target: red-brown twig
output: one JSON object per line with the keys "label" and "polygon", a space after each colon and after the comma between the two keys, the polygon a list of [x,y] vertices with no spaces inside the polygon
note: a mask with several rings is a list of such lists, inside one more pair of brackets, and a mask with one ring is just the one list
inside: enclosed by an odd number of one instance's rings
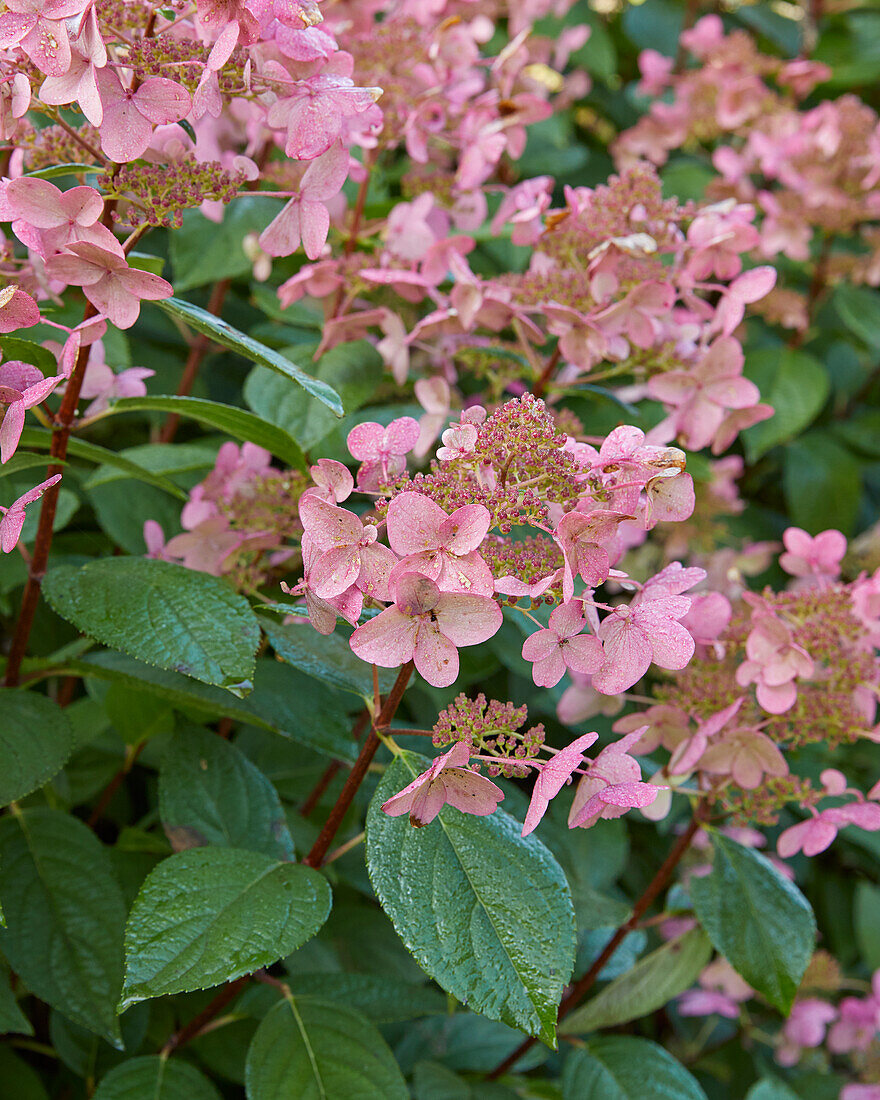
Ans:
{"label": "red-brown twig", "polygon": [[225,985],[209,1004],[187,1024],[179,1030],[171,1035],[161,1052],[161,1057],[166,1058],[175,1050],[189,1042],[203,1032],[214,1019],[237,995],[250,980],[251,975],[245,975]]}

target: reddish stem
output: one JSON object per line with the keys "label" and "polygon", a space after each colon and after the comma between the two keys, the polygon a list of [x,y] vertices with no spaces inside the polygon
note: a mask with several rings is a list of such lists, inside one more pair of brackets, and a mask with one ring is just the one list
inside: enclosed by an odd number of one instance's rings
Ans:
{"label": "reddish stem", "polygon": [[126,758],[123,764],[114,775],[104,790],[86,823],[88,827],[94,829],[113,797],[132,768],[146,745],[146,740],[140,742]]}
{"label": "reddish stem", "polygon": [[245,975],[224,986],[211,1002],[186,1025],[178,1031],[172,1034],[161,1051],[161,1057],[166,1058],[175,1050],[198,1036],[206,1027],[238,994],[250,979],[251,975]]}
{"label": "reddish stem", "polygon": [[[315,809],[319,801],[342,766],[341,761],[333,760],[321,775],[316,784],[299,809],[301,816],[308,817]],[[369,719],[369,712],[365,709],[357,718],[352,729],[352,737],[355,741],[359,740],[362,733]]]}
{"label": "reddish stem", "polygon": [[[631,916],[616,931],[606,946],[584,975],[571,987],[559,1006],[558,1017],[560,1021],[573,1010],[594,984],[599,975],[625,938],[639,923],[644,914],[663,889],[703,823],[703,805],[696,810],[686,830],[677,840],[647,888],[635,904]],[[497,1079],[509,1070],[537,1041],[534,1037],[529,1037],[488,1075],[489,1080]]]}
{"label": "reddish stem", "polygon": [[412,660],[403,666],[374,724],[330,814],[311,850],[302,862],[307,866],[320,867],[348,809],[365,776],[375,754],[381,743],[375,731],[387,729],[401,701],[414,667]]}
{"label": "reddish stem", "polygon": [[548,360],[546,365],[532,388],[532,392],[535,397],[539,397],[543,396],[547,385],[553,373],[561,358],[561,350],[558,344],[556,348]]}

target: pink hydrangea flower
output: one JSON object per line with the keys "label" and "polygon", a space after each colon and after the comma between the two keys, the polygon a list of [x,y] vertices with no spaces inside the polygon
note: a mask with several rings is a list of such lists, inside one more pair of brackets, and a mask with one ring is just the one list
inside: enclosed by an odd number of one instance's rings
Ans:
{"label": "pink hydrangea flower", "polygon": [[394,578],[408,572],[419,573],[435,581],[441,591],[470,593],[490,597],[495,589],[491,571],[478,550],[486,535],[491,519],[490,513],[484,506],[477,504],[462,506],[449,515],[429,497],[417,492],[403,492],[394,497],[388,506],[387,519],[388,540],[392,550],[402,558],[394,568]]}
{"label": "pink hydrangea flower", "polygon": [[143,396],[148,392],[144,381],[156,373],[149,368],[135,367],[128,368],[116,373],[93,350],[89,359],[80,393],[80,399],[92,399],[83,413],[83,418],[94,417],[107,409],[112,398]]}
{"label": "pink hydrangea flower", "polygon": [[0,410],[6,406],[0,425],[0,463],[6,463],[14,454],[19,442],[24,425],[26,410],[40,404],[62,380],[62,375],[44,378],[40,370],[30,364],[19,361],[10,361],[0,365]]}
{"label": "pink hydrangea flower", "polygon": [[25,493],[17,499],[7,509],[0,506],[0,510],[3,514],[0,520],[0,549],[4,553],[10,553],[18,543],[25,520],[27,506],[39,499],[50,488],[57,484],[61,479],[61,475],[57,474]]}
{"label": "pink hydrangea flower", "polygon": [[159,300],[173,295],[173,288],[167,281],[152,273],[129,267],[120,249],[118,253],[88,242],[70,244],[67,251],[51,258],[46,265],[49,275],[68,284],[83,287],[85,295],[94,306],[119,328],[128,329],[138,320],[141,300]]}
{"label": "pink hydrangea flower", "polygon": [[413,417],[405,416],[391,421],[387,428],[376,422],[365,422],[358,425],[348,433],[347,446],[351,456],[361,463],[357,478],[358,487],[365,491],[375,492],[406,469],[405,456],[415,445],[419,436],[419,424]]}
{"label": "pink hydrangea flower", "polygon": [[494,635],[502,625],[502,612],[497,603],[488,597],[442,593],[434,581],[418,574],[409,573],[398,578],[394,592],[395,603],[373,619],[357,628],[349,641],[357,657],[383,667],[397,667],[412,659],[418,672],[434,687],[447,687],[457,679],[459,668],[458,647],[480,644]]}
{"label": "pink hydrangea flower", "polygon": [[316,493],[329,503],[340,504],[350,496],[354,488],[354,481],[348,468],[343,464],[337,461],[329,459],[320,459],[316,464],[310,467],[310,472],[315,488],[306,491]]}
{"label": "pink hydrangea flower", "polygon": [[777,842],[777,853],[784,858],[789,858],[801,850],[805,856],[811,857],[825,851],[835,839],[838,831],[848,825],[855,825],[867,831],[880,831],[880,804],[858,801],[843,806],[829,808],[819,812],[813,810],[813,816],[783,831]]}
{"label": "pink hydrangea flower", "polygon": [[790,630],[782,621],[769,614],[761,614],[756,617],[746,643],[747,660],[738,667],[736,674],[737,683],[743,687],[756,682],[756,695],[759,705],[771,714],[782,714],[793,705],[797,697],[796,678],[811,676],[814,664],[804,649],[794,643]]}
{"label": "pink hydrangea flower", "polygon": [[476,426],[470,423],[462,423],[453,426],[444,431],[441,437],[443,445],[437,451],[437,459],[442,462],[447,462],[466,457],[475,450],[478,437],[478,430]]}
{"label": "pink hydrangea flower", "polygon": [[791,527],[784,532],[783,537],[786,552],[779,556],[779,564],[788,573],[799,578],[811,578],[815,583],[835,579],[840,573],[841,562],[846,552],[847,542],[846,537],[837,529],[829,529],[812,538],[806,531],[796,527]]}
{"label": "pink hydrangea flower", "polygon": [[754,991],[740,976],[724,958],[718,958],[706,966],[699,977],[699,988],[692,989],[683,994],[678,1001],[679,1012],[685,1016],[705,1016],[717,1014],[733,1020],[739,1017],[740,1005],[754,995]]}
{"label": "pink hydrangea flower", "polygon": [[49,76],[58,76],[66,72],[71,62],[70,40],[66,24],[67,19],[81,15],[87,6],[82,0],[9,0],[0,19],[0,48],[5,49],[17,44],[40,71]]}
{"label": "pink hydrangea flower", "polygon": [[746,305],[756,302],[767,295],[775,286],[777,275],[774,268],[762,265],[743,273],[730,283],[716,310],[713,329],[718,330],[725,336],[731,335],[743,319]]}
{"label": "pink hydrangea flower", "polygon": [[290,200],[259,237],[259,245],[269,256],[290,256],[297,250],[301,241],[308,259],[315,260],[321,255],[329,233],[330,217],[326,203],[340,192],[349,171],[349,155],[340,142],[336,142],[323,154],[311,162],[303,175],[297,195]]}
{"label": "pink hydrangea flower", "polygon": [[354,585],[366,594],[382,600],[389,599],[388,581],[397,559],[391,550],[377,542],[378,530],[373,524],[364,524],[360,518],[347,510],[331,504],[314,494],[305,494],[299,502],[299,515],[305,531],[322,554],[311,571],[311,582],[317,595],[323,599],[338,597]]}
{"label": "pink hydrangea flower", "polygon": [[868,1051],[880,1028],[880,985],[875,972],[873,983],[873,995],[866,998],[845,997],[838,1006],[839,1017],[829,1030],[827,1041],[827,1048],[834,1054],[845,1054],[854,1051]]}
{"label": "pink hydrangea flower", "polygon": [[816,1048],[823,1043],[828,1025],[837,1017],[837,1010],[833,1005],[818,998],[798,998],[793,1005],[789,1016],[783,1025],[782,1034],[785,1043],[775,1052],[776,1060],[782,1065],[789,1066],[794,1065],[800,1060],[802,1048]]}
{"label": "pink hydrangea flower", "polygon": [[324,153],[339,139],[347,120],[364,112],[373,106],[382,89],[357,87],[349,77],[319,74],[296,82],[290,95],[279,99],[269,108],[267,120],[270,127],[287,129],[285,150],[288,156],[300,160],[312,160]]}
{"label": "pink hydrangea flower", "polygon": [[621,817],[629,808],[643,808],[652,804],[662,788],[641,781],[641,769],[637,760],[627,752],[640,738],[648,727],[642,727],[601,750],[579,782],[568,818],[569,828],[583,827],[588,828],[601,818]]}
{"label": "pink hydrangea flower", "polygon": [[40,312],[36,302],[30,295],[19,287],[12,285],[0,290],[0,334],[11,332],[36,325],[40,320]]}
{"label": "pink hydrangea flower", "polygon": [[642,677],[652,662],[663,668],[673,670],[684,668],[693,656],[695,644],[690,632],[679,622],[690,610],[691,600],[683,595],[661,595],[637,604],[617,607],[601,622],[598,633],[605,652],[606,662],[593,677],[593,686],[603,694],[614,695],[626,690]]}
{"label": "pink hydrangea flower", "polygon": [[124,87],[115,69],[111,65],[98,70],[97,79],[103,114],[100,129],[102,149],[109,158],[118,163],[127,163],[140,157],[148,147],[153,135],[153,126],[178,122],[190,112],[191,97],[184,87],[172,80],[162,77],[148,77],[134,90]]}
{"label": "pink hydrangea flower", "polygon": [[449,751],[435,759],[429,768],[401,791],[382,804],[383,812],[394,817],[408,813],[411,825],[419,827],[429,824],[447,803],[464,813],[480,816],[489,816],[504,797],[503,791],[489,779],[467,768],[470,757],[469,747],[463,742],[457,742]]}
{"label": "pink hydrangea flower", "polygon": [[616,512],[605,510],[598,510],[591,513],[572,511],[562,516],[554,532],[554,537],[564,555],[563,596],[565,602],[571,601],[574,591],[574,577],[580,575],[589,587],[596,587],[607,579],[611,563],[609,549],[617,534],[617,527],[626,516]]}
{"label": "pink hydrangea flower", "polygon": [[592,634],[582,634],[584,619],[580,606],[575,600],[556,607],[549,617],[549,629],[540,630],[528,637],[522,646],[522,655],[525,660],[533,662],[532,675],[536,686],[551,687],[556,685],[568,669],[584,674],[591,674],[598,671],[605,659],[603,648],[597,637]]}
{"label": "pink hydrangea flower", "polygon": [[550,802],[561,790],[584,760],[583,754],[599,737],[594,731],[581,736],[542,765],[536,779],[521,835],[526,836],[533,832],[545,814]]}
{"label": "pink hydrangea flower", "polygon": [[363,606],[363,594],[354,584],[338,596],[327,599],[318,596],[312,582],[313,573],[322,556],[322,552],[307,534],[303,534],[302,539],[303,577],[297,585],[290,587],[283,582],[281,588],[287,595],[302,596],[305,602],[311,624],[320,634],[329,635],[334,632],[339,615],[353,626],[357,625]]}
{"label": "pink hydrangea flower", "polygon": [[21,177],[8,183],[5,193],[6,203],[13,216],[12,229],[21,241],[44,258],[77,241],[89,241],[112,251],[119,251],[119,246],[112,232],[99,222],[104,210],[104,199],[93,187],[81,186],[62,191],[47,180],[31,177]]}

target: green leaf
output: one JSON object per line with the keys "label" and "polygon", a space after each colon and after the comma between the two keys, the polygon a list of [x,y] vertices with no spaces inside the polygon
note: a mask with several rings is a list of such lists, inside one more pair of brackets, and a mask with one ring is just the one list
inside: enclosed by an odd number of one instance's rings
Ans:
{"label": "green leaf", "polygon": [[[206,471],[214,467],[218,449],[216,445],[200,443],[163,443],[134,446],[120,451],[119,456],[132,462],[150,473],[167,476]],[[125,470],[108,464],[100,467],[86,479],[85,488],[90,489],[129,477]]]}
{"label": "green leaf", "polygon": [[[244,393],[247,403],[254,412],[289,432],[304,450],[314,446],[337,426],[338,420],[327,408],[315,404],[300,391],[293,389],[275,373],[259,367],[251,371],[245,383]],[[347,414],[355,411],[373,396],[382,378],[382,358],[366,339],[335,346],[323,356],[314,367],[315,376],[330,385],[338,394]]]}
{"label": "green leaf", "polygon": [[588,1041],[585,1049],[573,1052],[565,1062],[562,1079],[564,1100],[646,1100],[647,1095],[652,1100],[706,1100],[706,1095],[696,1079],[670,1054],[657,1044],[645,1039],[626,1036],[601,1036]]}
{"label": "green leaf", "polygon": [[0,346],[2,350],[3,359],[7,361],[14,360],[27,362],[37,367],[45,377],[54,377],[58,372],[58,367],[55,357],[49,350],[38,343],[17,337],[4,335],[0,339]]}
{"label": "green leaf", "polygon": [[439,1063],[424,1061],[420,1061],[415,1066],[413,1076],[413,1100],[474,1100],[474,1095],[468,1083],[456,1073]]}
{"label": "green leaf", "polygon": [[714,851],[713,870],[708,876],[692,879],[690,890],[697,916],[716,948],[748,983],[784,1014],[788,1013],[815,946],[816,924],[810,905],[794,884],[790,882],[763,856],[713,830],[711,834]]}
{"label": "green leaf", "polygon": [[53,809],[34,808],[0,819],[0,900],[7,919],[7,929],[0,934],[0,948],[29,989],[38,997],[113,1044],[121,1045],[116,1008],[122,981],[123,956],[122,937],[125,918],[124,901],[113,874],[109,856],[94,834],[75,817]]}
{"label": "green leaf", "polygon": [[876,919],[880,909],[880,887],[866,881],[859,881],[856,886],[854,905],[854,914],[855,936],[863,961],[872,972],[880,967],[880,922]]}
{"label": "green leaf", "polygon": [[48,1094],[35,1070],[27,1063],[18,1057],[7,1046],[0,1046],[0,1076],[5,1094],[15,1100],[49,1100]]}
{"label": "green leaf", "polygon": [[448,1010],[447,998],[435,988],[425,985],[420,986],[385,975],[379,976],[370,974],[322,972],[302,973],[296,972],[287,982],[295,994],[320,996],[325,999],[340,1002],[363,1013],[374,1023],[381,1024],[410,1020],[429,1015],[445,1014]]}
{"label": "green leaf", "polygon": [[271,783],[250,760],[233,745],[209,731],[196,727],[180,730],[171,740],[162,760],[159,775],[159,805],[161,822],[176,851],[206,845],[254,850],[279,860],[294,860],[294,848],[278,795]]}
{"label": "green leaf", "polygon": [[783,477],[784,492],[791,523],[801,527],[814,534],[829,528],[837,528],[847,535],[852,532],[857,516],[861,491],[861,468],[857,459],[828,434],[815,430],[788,445],[785,451]]}
{"label": "green leaf", "polygon": [[421,756],[402,752],[388,768],[373,797],[367,817],[367,864],[375,891],[402,940],[421,967],[443,987],[475,1011],[523,1030],[555,1046],[556,1013],[563,989],[572,971],[575,950],[574,917],[570,893],[562,869],[535,835],[522,839],[519,825],[501,809],[487,817],[474,817],[446,805],[431,826],[413,829],[406,816],[393,818],[383,813],[380,804],[414,779],[431,762]]}
{"label": "green leaf", "polygon": [[230,435],[237,439],[255,443],[290,465],[305,470],[305,462],[301,450],[296,442],[286,431],[247,411],[225,404],[193,397],[151,395],[142,397],[132,397],[110,400],[110,412],[156,411],[177,414]]}
{"label": "green leaf", "polygon": [[[97,464],[112,466],[124,475],[154,486],[182,500],[187,500],[187,494],[165,476],[152,472],[135,462],[114,451],[72,436],[68,442],[68,455]],[[22,433],[21,445],[49,450],[53,433],[44,429],[25,427]]]}
{"label": "green leaf", "polygon": [[834,436],[848,446],[873,458],[880,458],[880,410],[872,410],[863,412],[831,425]]}
{"label": "green leaf", "polygon": [[226,691],[187,678],[174,672],[154,668],[112,650],[87,655],[83,660],[66,662],[65,668],[78,675],[95,676],[140,690],[154,693],[182,711],[226,716],[279,733],[321,753],[345,761],[353,762],[357,755],[357,744],[351,739],[347,697],[330,697],[315,681],[288,666],[273,660],[257,661],[253,692],[245,699],[235,698]]}
{"label": "green leaf", "polygon": [[340,1004],[307,997],[290,997],[275,1006],[261,1022],[248,1051],[245,1083],[248,1100],[280,1100],[286,1098],[306,1100],[406,1100],[409,1094],[397,1063],[376,1028],[360,1014]]}
{"label": "green leaf", "polygon": [[260,234],[284,205],[280,200],[253,195],[237,198],[224,209],[223,220],[219,224],[208,220],[199,210],[185,210],[182,216],[182,225],[170,234],[170,257],[173,267],[173,284],[178,293],[221,280],[248,275],[254,266],[242,247],[243,238],[250,233]]}
{"label": "green leaf", "polygon": [[64,175],[84,173],[94,174],[101,171],[100,166],[93,164],[86,164],[69,162],[58,164],[24,173],[25,176],[30,177],[49,179]]}
{"label": "green leaf", "polygon": [[566,1034],[580,1034],[614,1026],[648,1015],[661,1007],[692,985],[712,954],[711,945],[702,929],[694,929],[663,945],[640,960],[623,975],[604,988],[585,1005],[566,1018],[562,1027]]}
{"label": "green leaf", "polygon": [[110,1070],[102,1079],[91,1100],[220,1100],[220,1095],[210,1081],[192,1065],[181,1061],[151,1055],[132,1058]]}
{"label": "green leaf", "polygon": [[241,695],[249,692],[254,671],[254,657],[259,641],[259,627],[247,601],[218,578],[171,563],[137,558],[106,558],[80,567],[58,567],[46,576],[42,591],[55,611],[91,637],[157,667],[172,670]]}
{"label": "green leaf", "polygon": [[329,914],[332,899],[325,878],[311,868],[280,862],[258,852],[229,848],[195,848],[164,859],[147,877],[133,905],[125,932],[126,974],[120,1010],[147,998],[211,987],[267,966],[297,949],[317,932]]}
{"label": "green leaf", "polygon": [[773,406],[775,412],[772,417],[749,428],[742,434],[749,462],[754,462],[774,446],[794,438],[816,418],[827,400],[830,390],[830,381],[828,373],[819,361],[801,350],[766,348],[749,355],[747,374],[758,382],[762,400]]}
{"label": "green leaf", "polygon": [[784,1082],[777,1078],[764,1078],[751,1087],[746,1096],[745,1100],[798,1100],[798,1095]]}
{"label": "green leaf", "polygon": [[338,416],[343,415],[343,406],[337,393],[326,383],[312,377],[286,357],[236,329],[207,311],[191,303],[175,297],[171,297],[154,303],[165,312],[211,340],[251,361],[275,371],[294,381]]}
{"label": "green leaf", "polygon": [[[277,654],[305,675],[370,701],[373,697],[372,669],[370,665],[357,658],[351,650],[348,639],[339,634],[322,635],[306,623],[282,624],[266,615],[258,615],[260,624]],[[397,670],[379,669],[380,690],[384,693],[389,691],[397,675]]]}
{"label": "green leaf", "polygon": [[845,326],[873,350],[880,350],[880,292],[866,286],[858,286],[843,281],[836,287],[833,298],[834,305]]}
{"label": "green leaf", "polygon": [[28,469],[39,467],[45,468],[50,462],[57,464],[66,464],[66,461],[62,463],[48,456],[34,455],[19,451],[4,464],[0,466],[0,479],[10,475],[16,474]]}
{"label": "green leaf", "polygon": [[34,1034],[32,1025],[23,1013],[11,988],[9,975],[5,973],[0,976],[0,1034],[18,1033],[30,1036]]}
{"label": "green leaf", "polygon": [[71,755],[74,745],[71,727],[63,710],[55,703],[44,696],[12,689],[0,689],[0,805],[6,805],[25,796],[46,783],[58,773]]}

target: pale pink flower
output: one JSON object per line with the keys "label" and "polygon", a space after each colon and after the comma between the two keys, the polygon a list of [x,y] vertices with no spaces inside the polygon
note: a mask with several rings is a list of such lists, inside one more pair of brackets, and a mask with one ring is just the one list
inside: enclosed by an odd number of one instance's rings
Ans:
{"label": "pale pink flower", "polygon": [[62,191],[47,180],[31,177],[21,177],[9,182],[5,190],[7,204],[15,219],[11,227],[22,242],[45,258],[72,243],[85,240],[122,255],[122,250],[112,232],[99,222],[105,208],[103,198],[93,187],[81,186]]}
{"label": "pale pink flower", "polygon": [[758,403],[761,394],[755,384],[742,376],[744,358],[740,344],[731,337],[722,337],[714,342],[695,367],[687,371],[676,370],[652,377],[647,385],[650,396],[676,408],[671,421],[688,449],[700,450],[712,441],[723,421],[728,410],[750,408]]}
{"label": "pale pink flower", "polygon": [[173,288],[167,281],[152,273],[129,267],[125,258],[99,246],[85,242],[71,244],[67,251],[52,257],[46,264],[47,270],[51,276],[71,285],[82,286],[87,299],[117,327],[125,329],[131,327],[138,319],[141,300],[159,300],[173,295]]}
{"label": "pale pink flower", "polygon": [[510,189],[504,196],[491,222],[490,229],[493,235],[498,235],[506,223],[513,227],[511,237],[513,243],[519,245],[533,245],[539,238],[543,230],[542,214],[550,205],[553,186],[553,177],[545,175],[522,181]]}
{"label": "pale pink flower", "polygon": [[554,687],[568,669],[584,674],[596,673],[605,661],[605,655],[600,642],[594,635],[581,633],[585,624],[580,606],[575,600],[554,609],[549,618],[549,629],[542,629],[526,638],[522,648],[522,655],[525,660],[533,662],[532,675],[536,686]]}
{"label": "pale pink flower", "polygon": [[340,504],[350,496],[354,488],[354,481],[350,472],[344,464],[332,459],[319,459],[317,463],[310,467],[310,473],[316,487],[307,491],[316,494],[332,504]]}
{"label": "pale pink flower", "polygon": [[167,124],[179,121],[187,115],[191,107],[190,95],[179,83],[163,77],[148,77],[134,90],[124,87],[115,69],[111,65],[98,70],[97,78],[103,113],[100,129],[102,149],[111,160],[125,164],[140,157],[150,144],[154,124]]}
{"label": "pale pink flower", "polygon": [[627,517],[623,514],[607,510],[599,510],[589,513],[573,511],[562,516],[553,534],[564,556],[563,597],[566,603],[573,597],[575,576],[581,576],[588,586],[596,587],[607,579],[611,564],[609,550],[616,536],[619,523]]}
{"label": "pale pink flower", "polygon": [[39,308],[33,298],[18,286],[12,285],[0,290],[0,334],[12,332],[22,328],[28,328],[40,322],[40,313]]}
{"label": "pale pink flower", "polygon": [[414,385],[415,396],[426,413],[419,418],[420,434],[413,452],[416,458],[422,458],[427,455],[449,417],[451,392],[448,382],[440,376],[429,378],[422,378],[417,380]]}
{"label": "pale pink flower", "polygon": [[756,695],[759,705],[771,714],[782,714],[793,705],[797,697],[796,678],[810,676],[813,671],[813,662],[805,650],[794,642],[789,628],[780,620],[769,614],[760,614],[754,619],[752,629],[746,641],[746,660],[736,670],[736,682],[743,687],[756,682]]}
{"label": "pale pink flower", "polygon": [[691,989],[682,995],[677,1003],[680,1014],[684,1016],[704,1016],[717,1014],[733,1020],[739,1017],[739,1005],[753,996],[754,991],[736,972],[724,958],[719,957],[705,967],[698,979],[700,988]]}
{"label": "pale pink flower", "polygon": [[0,549],[4,553],[10,553],[18,543],[24,523],[27,506],[39,499],[47,490],[57,484],[61,479],[61,475],[57,474],[25,493],[17,499],[7,508],[0,507],[0,512],[4,513],[0,521]]}
{"label": "pale pink flower", "polygon": [[548,761],[542,764],[535,781],[531,798],[521,835],[526,836],[533,832],[545,814],[550,802],[561,790],[584,760],[583,752],[597,740],[599,734],[591,732],[581,736],[569,745],[558,752]]}
{"label": "pale pink flower", "polygon": [[833,1054],[843,1054],[855,1051],[867,1051],[880,1029],[880,999],[875,973],[874,988],[874,995],[866,998],[845,997],[838,1006],[838,1019],[830,1028],[827,1040],[827,1047]]}
{"label": "pale pink flower", "polygon": [[503,791],[491,781],[466,767],[471,755],[467,743],[457,742],[448,752],[434,759],[430,767],[405,788],[382,804],[383,812],[394,817],[408,813],[411,825],[419,827],[429,824],[437,815],[442,807],[448,803],[462,812],[478,816],[491,815],[504,797]]}
{"label": "pale pink flower", "polygon": [[414,418],[406,416],[392,420],[386,428],[376,422],[363,422],[350,431],[347,438],[347,446],[351,456],[361,463],[357,477],[358,487],[365,491],[375,492],[406,469],[405,455],[413,449],[419,437],[419,424]]}
{"label": "pale pink flower", "polygon": [[779,558],[779,564],[788,573],[799,578],[811,578],[818,582],[832,580],[839,575],[842,560],[846,552],[847,544],[846,538],[840,531],[833,529],[826,530],[813,537],[798,527],[790,527],[783,533],[783,540],[786,550]]}
{"label": "pale pink flower", "polygon": [[307,534],[303,534],[301,543],[304,576],[296,586],[290,588],[282,581],[281,588],[287,595],[300,595],[304,598],[311,623],[318,632],[327,636],[334,632],[338,615],[355,627],[360,616],[363,606],[363,593],[354,585],[337,597],[326,599],[317,596],[311,580],[314,569],[322,557],[322,553]]}
{"label": "pale pink flower", "polygon": [[635,88],[639,95],[654,97],[660,96],[667,85],[674,66],[674,59],[651,49],[646,49],[641,51],[638,57],[638,63],[641,79]]}
{"label": "pale pink flower", "polygon": [[340,142],[336,142],[324,153],[310,163],[301,180],[298,194],[290,200],[260,236],[259,245],[270,256],[291,256],[299,247],[301,240],[307,257],[315,261],[322,253],[329,231],[330,217],[326,203],[340,192],[348,174],[350,157]]}
{"label": "pale pink flower", "polygon": [[429,497],[417,492],[403,492],[393,498],[388,506],[387,527],[389,545],[401,558],[394,568],[394,578],[408,572],[419,573],[435,581],[441,591],[470,593],[490,597],[495,589],[491,571],[478,550],[486,535],[491,521],[490,513],[484,506],[477,504],[462,506],[449,515]]}
{"label": "pale pink flower", "polygon": [[398,579],[394,593],[395,604],[355,630],[350,640],[351,648],[359,658],[384,667],[397,667],[412,659],[421,675],[435,687],[447,687],[457,679],[459,667],[457,647],[476,645],[487,640],[497,632],[503,620],[501,609],[496,602],[488,597],[442,593],[434,581],[418,574],[405,574]]}
{"label": "pale pink flower", "polygon": [[300,500],[299,515],[305,531],[323,554],[311,570],[311,582],[315,592],[322,599],[338,597],[354,585],[367,595],[383,600],[389,599],[388,580],[397,559],[391,550],[377,542],[378,530],[373,524],[366,524],[354,513],[329,503],[315,494],[304,494]]}
{"label": "pale pink flower", "polygon": [[17,44],[40,71],[50,76],[60,75],[67,71],[71,60],[70,40],[65,20],[82,14],[87,4],[82,0],[9,0],[0,19],[0,50]]}
{"label": "pale pink flower", "polygon": [[818,998],[799,998],[794,1003],[788,1018],[784,1023],[782,1031],[787,1046],[794,1049],[795,1057],[791,1060],[777,1056],[782,1065],[790,1065],[799,1060],[800,1048],[814,1048],[820,1046],[824,1040],[827,1027],[837,1016],[837,1011],[834,1006]]}
{"label": "pale pink flower", "polygon": [[601,818],[621,817],[629,808],[650,806],[660,793],[660,787],[641,781],[641,768],[636,759],[628,754],[628,749],[638,741],[648,727],[642,727],[611,745],[605,747],[591,763],[586,774],[580,779],[568,818],[569,828],[583,827],[588,828]]}
{"label": "pale pink flower", "polygon": [[731,335],[743,319],[746,305],[756,302],[767,295],[774,287],[777,276],[774,268],[767,266],[754,268],[740,275],[729,285],[716,310],[712,328],[719,331],[725,336]]}
{"label": "pale pink flower", "polygon": [[874,803],[859,801],[813,813],[808,819],[784,830],[777,840],[777,852],[784,858],[789,858],[801,850],[809,857],[819,854],[830,846],[840,829],[848,825],[855,825],[867,831],[880,831],[880,806]]}
{"label": "pale pink flower", "polygon": [[284,128],[287,132],[285,151],[288,156],[300,160],[311,160],[326,152],[341,137],[346,121],[372,108],[382,89],[357,87],[349,77],[319,74],[296,82],[290,95],[279,99],[268,109],[267,121],[272,128]]}
{"label": "pale pink flower", "polygon": [[246,547],[254,549],[275,546],[274,541],[266,541],[267,536],[262,532],[253,533],[232,529],[227,518],[218,514],[205,519],[193,528],[171,538],[166,544],[164,550],[167,557],[179,560],[186,568],[219,576],[223,574],[226,561],[230,555]]}
{"label": "pale pink flower", "polygon": [[468,423],[462,423],[453,426],[444,431],[441,437],[443,445],[436,452],[439,461],[446,462],[466,457],[475,450],[478,437],[478,430],[475,425]]}
{"label": "pale pink flower", "polygon": [[606,655],[605,665],[593,676],[593,686],[602,693],[612,695],[625,691],[642,677],[652,662],[663,668],[673,670],[684,668],[693,656],[695,644],[691,635],[679,621],[687,614],[692,601],[687,596],[658,596],[635,605],[617,607],[601,622],[598,633]]}
{"label": "pale pink flower", "polygon": [[700,756],[699,767],[710,774],[730,775],[736,784],[744,790],[753,790],[760,786],[765,775],[779,777],[788,774],[789,769],[784,757],[773,741],[761,732],[743,727],[727,735],[718,743],[711,746]]}
{"label": "pale pink flower", "polygon": [[107,409],[112,398],[143,396],[148,392],[144,381],[156,373],[149,368],[135,367],[128,368],[116,373],[102,359],[98,359],[93,351],[89,359],[80,393],[80,399],[93,399],[82,414],[84,418],[93,417]]}
{"label": "pale pink flower", "polygon": [[40,370],[25,362],[9,361],[0,365],[0,408],[6,406],[0,425],[0,463],[5,463],[12,457],[18,445],[24,425],[26,410],[40,404],[62,380],[62,375],[44,378]]}

